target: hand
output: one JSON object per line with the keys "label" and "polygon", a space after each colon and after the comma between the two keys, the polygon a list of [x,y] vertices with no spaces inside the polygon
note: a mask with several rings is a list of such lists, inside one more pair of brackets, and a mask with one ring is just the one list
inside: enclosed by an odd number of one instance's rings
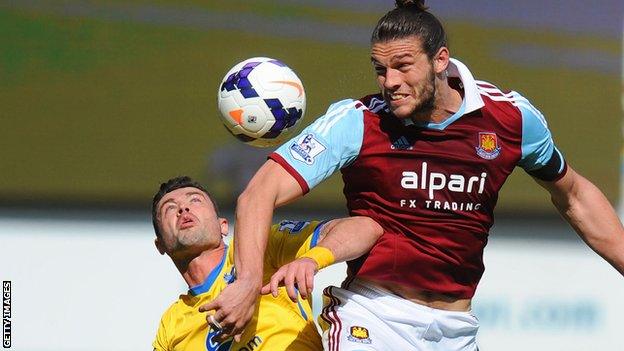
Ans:
{"label": "hand", "polygon": [[207,315],[206,319],[208,323],[217,324],[221,327],[223,339],[232,336],[238,343],[242,336],[245,327],[252,318],[255,308],[255,304],[259,296],[256,281],[249,281],[237,279],[223,290],[216,299],[199,307],[200,312],[214,311]]}
{"label": "hand", "polygon": [[314,284],[314,276],[318,269],[317,263],[311,258],[304,257],[296,260],[279,268],[272,276],[269,283],[262,287],[261,293],[265,295],[271,292],[274,297],[278,297],[278,285],[285,285],[289,298],[294,302],[298,301],[297,287],[302,298],[306,299],[311,295]]}

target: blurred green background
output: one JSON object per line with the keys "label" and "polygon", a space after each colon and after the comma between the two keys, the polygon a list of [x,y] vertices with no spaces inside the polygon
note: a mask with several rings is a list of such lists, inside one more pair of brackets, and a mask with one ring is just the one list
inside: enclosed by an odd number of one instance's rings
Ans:
{"label": "blurred green background", "polygon": [[[207,183],[222,201],[231,205],[246,178],[270,150],[258,150],[239,143],[223,129],[217,116],[216,92],[223,75],[238,61],[255,56],[268,56],[282,60],[297,72],[306,87],[308,109],[299,130],[319,116],[332,101],[348,97],[359,97],[377,90],[369,60],[368,37],[381,12],[294,1],[132,1],[0,1],[0,168],[0,201],[3,205],[40,204],[147,207],[160,182],[174,175],[188,174]],[[621,135],[620,78],[618,62],[621,55],[619,36],[563,31],[540,27],[531,28],[443,17],[448,31],[452,55],[468,64],[476,78],[489,81],[504,89],[514,89],[530,99],[547,117],[556,142],[572,166],[597,184],[614,204],[618,198]],[[547,195],[519,168],[503,188],[498,212],[552,212]],[[300,207],[320,209],[343,209],[341,178],[335,176],[298,203]],[[548,62],[546,52],[564,62]]]}

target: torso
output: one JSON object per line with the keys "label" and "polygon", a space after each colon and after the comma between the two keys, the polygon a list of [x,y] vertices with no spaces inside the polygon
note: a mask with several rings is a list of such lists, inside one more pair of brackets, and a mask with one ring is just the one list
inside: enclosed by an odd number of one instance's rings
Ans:
{"label": "torso", "polygon": [[389,292],[417,304],[432,308],[453,311],[471,311],[472,298],[459,298],[452,296],[437,293],[429,291],[423,291],[399,285],[392,284],[387,282],[360,278],[360,280],[370,285]]}
{"label": "torso", "polygon": [[[370,216],[386,230],[368,254],[348,263],[350,277],[372,281],[378,286],[421,304],[463,310],[467,308],[484,270],[483,253],[493,221],[493,213],[501,186],[517,165],[531,173],[544,168],[554,157],[556,149],[543,115],[525,98],[516,92],[503,92],[489,83],[475,80],[465,65],[453,58],[449,70],[449,85],[462,90],[463,100],[458,111],[439,124],[407,125],[387,111],[384,100],[377,94],[357,100],[347,99],[332,104],[324,115],[305,128],[299,135],[280,147],[269,157],[282,166],[300,185],[304,194],[338,169],[342,171],[344,191],[350,215]],[[547,169],[557,177],[565,173],[565,163],[560,163],[558,169]]]}
{"label": "torso", "polygon": [[[206,314],[198,312],[199,307],[215,299],[226,286],[234,280],[234,258],[232,245],[227,250],[222,263],[214,269],[215,277],[209,277],[204,284],[193,289],[189,294],[183,295],[164,313],[155,343],[155,349],[176,350],[205,350],[209,351],[232,350],[315,350],[320,347],[320,339],[312,317],[312,308],[309,300],[303,300],[293,303],[286,294],[285,290],[282,286],[276,299],[271,294],[260,296],[254,314],[238,343],[231,338],[223,341],[219,340],[215,331],[209,329],[206,320]],[[264,282],[276,271],[272,264],[265,260]],[[293,247],[297,247],[298,241],[294,241]]]}
{"label": "torso", "polygon": [[405,125],[374,102],[380,96],[371,96],[360,100],[367,106],[377,105],[377,109],[364,110],[364,138],[358,158],[350,165],[342,169],[348,207],[351,215],[367,215],[379,222],[386,231],[367,257],[349,263],[350,268],[358,277],[383,283],[384,287],[402,296],[413,295],[413,299],[434,303],[451,295],[456,300],[470,300],[483,271],[482,255],[493,220],[493,210],[496,204],[499,190],[521,157],[522,118],[518,109],[509,102],[495,102],[487,100],[483,108],[464,115],[441,130]]}

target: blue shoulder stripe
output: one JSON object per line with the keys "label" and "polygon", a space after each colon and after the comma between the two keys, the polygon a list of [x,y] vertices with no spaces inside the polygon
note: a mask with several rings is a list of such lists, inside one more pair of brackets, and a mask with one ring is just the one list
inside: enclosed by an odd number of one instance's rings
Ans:
{"label": "blue shoulder stripe", "polygon": [[522,116],[522,141],[521,146],[522,156],[519,165],[527,171],[535,170],[544,166],[550,159],[555,149],[553,140],[544,117],[540,112],[527,101],[515,105],[520,109]]}

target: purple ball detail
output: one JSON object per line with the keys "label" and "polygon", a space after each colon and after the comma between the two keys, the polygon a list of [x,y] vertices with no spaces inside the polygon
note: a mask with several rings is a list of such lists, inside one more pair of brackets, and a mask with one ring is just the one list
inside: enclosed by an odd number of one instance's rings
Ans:
{"label": "purple ball detail", "polygon": [[287,65],[282,62],[278,60],[274,60],[276,59],[272,60],[268,61],[268,62],[272,63],[281,67],[287,67]]}
{"label": "purple ball detail", "polygon": [[294,125],[301,117],[303,110],[292,107],[294,108],[285,109],[279,99],[264,99],[265,102],[270,109],[275,119],[275,123],[270,129],[271,132],[281,132],[284,128],[288,128]]}

